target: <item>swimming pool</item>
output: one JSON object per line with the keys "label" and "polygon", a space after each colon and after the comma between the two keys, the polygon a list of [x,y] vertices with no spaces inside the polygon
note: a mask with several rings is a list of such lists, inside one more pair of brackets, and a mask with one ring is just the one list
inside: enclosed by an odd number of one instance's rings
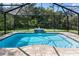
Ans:
{"label": "swimming pool", "polygon": [[58,47],[63,48],[78,48],[79,47],[79,43],[69,38],[64,35],[57,33],[16,33],[12,35],[5,38],[1,40],[0,41],[0,48],[13,48],[25,46],[32,45],[46,45]]}

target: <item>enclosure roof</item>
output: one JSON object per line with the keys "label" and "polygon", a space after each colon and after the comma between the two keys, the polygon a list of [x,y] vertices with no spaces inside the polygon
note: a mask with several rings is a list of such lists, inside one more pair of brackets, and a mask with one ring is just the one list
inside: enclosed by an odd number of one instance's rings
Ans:
{"label": "enclosure roof", "polygon": [[65,7],[70,9],[79,13],[79,3],[62,3],[59,5],[65,6]]}
{"label": "enclosure roof", "polygon": [[30,4],[28,3],[8,3],[10,4],[6,3],[0,3],[0,11],[3,12],[9,12],[17,9],[25,5]]}
{"label": "enclosure roof", "polygon": [[[10,4],[6,3],[8,4],[4,3],[5,4],[1,3],[0,4],[0,11],[1,11],[5,12],[10,10],[16,8],[18,9],[11,11],[10,13],[15,15],[19,9],[19,8],[16,7],[18,7],[27,3],[10,3],[12,4],[8,3]],[[58,4],[72,10],[78,13],[79,13],[79,4],[77,3],[56,3]],[[47,8],[51,6],[49,5],[53,3],[42,3],[42,6],[41,3],[37,3],[36,6],[38,7],[42,7]],[[57,7],[57,5],[55,9],[59,8]]]}

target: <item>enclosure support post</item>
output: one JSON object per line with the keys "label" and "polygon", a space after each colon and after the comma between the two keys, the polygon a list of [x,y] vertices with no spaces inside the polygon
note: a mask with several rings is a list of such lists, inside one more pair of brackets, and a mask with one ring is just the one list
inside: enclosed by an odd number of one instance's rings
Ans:
{"label": "enclosure support post", "polygon": [[79,36],[79,13],[78,15],[78,21],[77,26],[78,34]]}
{"label": "enclosure support post", "polygon": [[16,27],[15,22],[15,14],[14,16],[14,20],[13,29],[15,32],[15,25]]}
{"label": "enclosure support post", "polygon": [[53,12],[53,16],[52,14],[53,18],[53,25],[52,23],[54,31],[55,33],[55,19],[54,8],[54,4],[52,4]]}
{"label": "enclosure support post", "polygon": [[56,28],[55,24],[56,26],[55,21],[55,15],[53,13],[53,25],[54,31],[55,33],[55,26]]}
{"label": "enclosure support post", "polygon": [[4,34],[6,34],[6,13],[4,13]]}
{"label": "enclosure support post", "polygon": [[69,31],[69,18],[67,14],[67,31]]}

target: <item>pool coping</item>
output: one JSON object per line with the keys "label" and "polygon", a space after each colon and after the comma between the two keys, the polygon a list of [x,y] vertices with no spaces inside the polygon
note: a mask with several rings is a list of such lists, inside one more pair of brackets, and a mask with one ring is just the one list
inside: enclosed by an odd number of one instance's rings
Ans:
{"label": "pool coping", "polygon": [[[67,55],[74,55],[74,54],[77,54],[79,56],[79,51],[78,52],[79,48],[58,48],[58,47],[54,47],[53,49],[55,50],[56,53],[58,56],[63,56],[63,55],[66,55],[67,56]],[[77,38],[75,39],[71,35],[68,35],[70,32],[51,32],[51,33],[59,33],[64,35],[67,36],[68,38],[71,38],[73,40],[79,43],[79,40],[77,40]],[[13,33],[8,33],[8,34],[6,34],[0,37],[0,39],[6,38],[5,37],[7,37],[17,33],[22,33],[22,32],[13,32]],[[26,51],[23,51],[21,49],[19,49],[21,52],[26,52]],[[16,50],[17,48],[12,48]],[[50,32],[47,32],[47,33],[50,33]],[[68,33],[68,34],[65,34],[65,33]],[[76,33],[75,35],[77,35],[79,37]],[[73,33],[71,33],[72,35]],[[25,45],[24,47],[26,47]],[[20,48],[22,48],[21,46]],[[5,50],[6,48],[4,48]],[[69,54],[67,54],[67,53],[69,53]],[[37,45],[37,46],[39,46]],[[73,54],[73,53],[75,53]],[[42,46],[42,45],[41,45]],[[32,47],[32,46],[31,47]],[[52,46],[53,47],[53,46]],[[1,49],[1,48],[0,48]],[[9,48],[8,48],[9,49]],[[69,51],[69,52],[68,52]],[[71,52],[70,51],[71,51]],[[67,53],[66,53],[67,52]],[[70,52],[70,53],[69,52]]]}
{"label": "pool coping", "polygon": [[79,41],[74,39],[74,38],[68,36],[68,35],[61,33],[59,34],[61,34],[77,42],[78,44],[79,42]]}

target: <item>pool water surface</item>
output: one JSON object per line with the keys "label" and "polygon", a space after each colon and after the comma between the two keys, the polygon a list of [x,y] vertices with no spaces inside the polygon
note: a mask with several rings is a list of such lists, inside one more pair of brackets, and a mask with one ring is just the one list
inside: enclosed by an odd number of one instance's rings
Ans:
{"label": "pool water surface", "polygon": [[25,46],[34,45],[46,45],[58,47],[63,48],[78,48],[79,47],[79,43],[75,41],[70,38],[67,37],[67,36],[57,33],[16,33],[12,35],[1,40],[0,41],[0,48],[13,48]]}

